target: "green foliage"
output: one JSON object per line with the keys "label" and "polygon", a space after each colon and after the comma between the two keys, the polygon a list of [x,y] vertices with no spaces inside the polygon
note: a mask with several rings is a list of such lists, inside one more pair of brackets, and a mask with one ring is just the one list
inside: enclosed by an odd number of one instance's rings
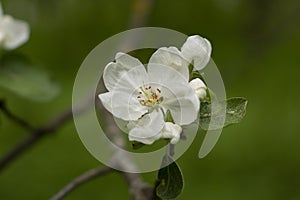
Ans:
{"label": "green foliage", "polygon": [[166,122],[170,122],[175,123],[171,113],[170,110],[167,110],[165,120]]}
{"label": "green foliage", "polygon": [[159,198],[164,199],[173,199],[177,197],[182,191],[184,183],[183,178],[183,176],[178,165],[174,162],[170,156],[166,155],[163,157],[162,164],[163,166],[167,164],[168,163],[173,162],[170,164],[162,168],[158,171],[158,176],[159,184],[156,189],[156,194]]}
{"label": "green foliage", "polygon": [[[231,98],[226,101],[218,102],[213,105],[214,109],[212,111],[212,105],[209,101],[201,102],[200,113],[200,127],[204,130],[214,130],[222,128],[228,126],[232,124],[240,123],[241,121],[244,117],[246,113],[247,101],[245,98],[239,97],[234,97],[236,98]],[[225,121],[224,122],[224,118],[225,116]],[[224,110],[226,107],[226,111]]]}
{"label": "green foliage", "polygon": [[0,86],[9,90],[16,94],[34,101],[44,102],[52,99],[58,95],[60,91],[60,88],[58,84],[52,80],[48,74],[40,69],[33,68],[25,58],[21,56],[13,55],[7,55],[0,60]]}
{"label": "green foliage", "polygon": [[194,79],[199,78],[203,81],[203,78],[200,72],[201,71],[195,70],[190,70],[190,81]]}

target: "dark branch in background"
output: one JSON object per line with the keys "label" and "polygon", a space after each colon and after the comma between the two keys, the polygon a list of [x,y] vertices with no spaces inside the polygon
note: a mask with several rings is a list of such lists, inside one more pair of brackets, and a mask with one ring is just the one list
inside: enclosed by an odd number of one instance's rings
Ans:
{"label": "dark branch in background", "polygon": [[[17,158],[28,149],[43,138],[43,137],[54,133],[62,126],[72,118],[72,110],[68,110],[60,114],[48,123],[41,127],[30,131],[32,134],[13,148],[11,151],[0,160],[0,171],[11,162]],[[124,177],[128,185],[130,193],[134,200],[151,200],[155,198],[154,192],[154,188],[144,182],[139,174],[120,172]],[[53,196],[51,200],[59,200],[81,185],[95,178],[106,174],[114,170],[106,166],[88,171],[76,178],[59,191],[56,195]],[[133,0],[133,6],[132,15],[129,21],[129,28],[141,27],[147,25],[147,20],[154,3],[154,0]],[[99,106],[100,111],[105,117],[106,131],[113,142],[119,146],[123,147],[125,146],[125,142],[121,135],[120,131],[115,124],[112,115],[105,110],[103,106]],[[116,155],[112,161],[116,165],[120,166],[125,171],[130,171],[128,167],[135,167],[135,165],[127,155],[123,155],[121,151],[116,151],[115,154]],[[91,104],[79,107],[77,114],[78,114],[89,108]],[[134,40],[130,40],[128,41],[124,41],[124,46],[129,47]]]}
{"label": "dark branch in background", "polygon": [[113,171],[111,168],[104,166],[102,167],[96,168],[88,171],[76,178],[71,182],[63,188],[62,187],[61,191],[51,198],[50,200],[58,200],[62,199],[68,194],[79,186],[85,183],[86,182],[91,180],[99,176],[103,176]]}
{"label": "dark branch in background", "polygon": [[6,117],[13,121],[13,122],[17,124],[23,128],[28,131],[34,131],[32,130],[36,129],[27,122],[21,118],[15,115],[8,109],[6,105],[5,100],[1,99],[0,100],[0,109]]}
{"label": "dark branch in background", "polygon": [[10,151],[2,158],[0,160],[0,171],[4,169],[7,165],[16,159],[20,156],[27,150],[33,146],[36,143],[41,140],[44,136],[52,134],[56,132],[56,131],[73,117],[73,114],[79,114],[88,108],[86,104],[82,105],[84,106],[77,107],[79,108],[73,112],[76,112],[72,114],[72,110],[68,110],[59,114],[47,123],[44,125],[40,127],[35,129],[32,129],[28,132],[32,133],[29,136],[19,143]]}
{"label": "dark branch in background", "polygon": [[56,131],[63,125],[72,118],[72,111],[70,110],[59,115],[51,121],[43,126],[37,129],[30,131],[31,134],[26,138],[18,144],[0,160],[0,171],[4,169],[7,165],[13,161],[37,142],[45,136],[55,132]]}
{"label": "dark branch in background", "polygon": [[127,173],[123,173],[123,175],[130,189],[131,196],[132,196],[134,200],[152,200],[156,199],[155,191],[155,187],[151,187],[147,184],[143,182],[139,174]]}

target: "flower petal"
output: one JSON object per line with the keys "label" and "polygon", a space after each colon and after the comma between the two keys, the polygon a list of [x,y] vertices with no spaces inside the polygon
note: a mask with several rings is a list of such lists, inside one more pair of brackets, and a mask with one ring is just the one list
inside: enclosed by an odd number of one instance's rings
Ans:
{"label": "flower petal", "polygon": [[185,77],[179,72],[175,69],[158,63],[149,63],[147,67],[147,69],[149,77],[149,81],[154,83],[161,84],[163,85],[173,81],[186,84],[188,83]]}
{"label": "flower petal", "polygon": [[114,88],[110,91],[112,94],[111,101],[112,109],[111,111],[114,116],[128,121],[132,120],[136,120],[148,111],[148,107],[141,105],[138,98],[139,94],[139,89],[143,84],[144,82],[148,82],[148,76],[145,70],[145,66],[139,65],[123,73],[122,77],[119,78],[115,84]]}
{"label": "flower petal", "polygon": [[199,100],[193,89],[189,86],[187,81],[175,70],[169,67],[161,65],[150,63],[148,66],[148,70],[150,81],[154,82],[156,87],[160,88],[161,92],[160,95],[164,98],[160,105],[162,106],[165,111],[169,109],[176,124],[182,125],[186,125],[191,123],[196,120],[198,115],[200,104]]}
{"label": "flower petal", "polygon": [[116,117],[126,121],[139,119],[140,117],[148,111],[147,107],[141,105],[138,101],[133,98],[133,100],[129,93],[128,95],[126,92],[122,93],[116,92],[118,93],[112,92],[106,92],[108,93],[99,94],[98,96],[102,103],[105,108]]}
{"label": "flower petal", "polygon": [[206,39],[198,35],[194,35],[187,38],[186,42],[183,45],[181,49],[183,55],[189,62],[193,64],[196,69],[199,70],[203,69],[208,63],[210,59],[211,53],[212,48],[210,42]]}
{"label": "flower petal", "polygon": [[107,92],[105,93],[99,94],[98,97],[101,101],[104,107],[111,113],[112,113],[112,94],[111,92]]}
{"label": "flower petal", "polygon": [[184,60],[182,55],[180,51],[175,47],[161,47],[163,48],[159,48],[151,57],[149,61],[149,63],[153,63],[160,64],[174,68],[177,71],[187,80],[189,79],[189,75],[188,62],[185,60]]}
{"label": "flower petal", "polygon": [[[197,119],[200,107],[200,103],[198,98],[194,92],[195,91],[191,91],[188,93],[183,93],[185,92],[178,93],[178,95],[174,98],[166,99],[165,97],[164,104],[164,109],[167,110],[169,109],[173,118],[175,123],[181,125],[186,125],[190,124],[196,120]],[[182,86],[181,89],[185,89]]]}
{"label": "flower petal", "polygon": [[136,67],[138,67],[142,70],[140,70],[140,74],[138,76],[142,78],[147,76],[146,75],[146,71],[142,63],[137,59],[127,54],[123,53],[117,53],[116,58],[115,56],[116,62],[112,62],[107,65],[104,70],[103,77],[104,83],[106,87],[109,91],[112,91],[113,89],[122,77],[125,74],[129,71]]}
{"label": "flower petal", "polygon": [[172,144],[176,144],[180,139],[180,135],[182,131],[182,128],[178,125],[170,122],[166,122],[161,132],[162,136],[160,137],[164,138],[168,138],[172,140],[170,141]]}
{"label": "flower petal", "polygon": [[129,135],[129,140],[132,141],[137,141],[146,144],[151,144],[155,141],[161,138],[161,131],[163,128],[165,123],[162,111],[158,109],[154,109],[151,113],[145,115],[140,119],[135,122],[130,122],[128,125],[129,130],[130,128]]}
{"label": "flower petal", "polygon": [[14,19],[10,16],[6,15],[1,18],[0,23],[0,30],[4,32],[4,37],[2,40],[2,45],[4,49],[11,50],[16,48],[25,43],[29,38],[30,31],[29,26],[26,22],[19,20]]}

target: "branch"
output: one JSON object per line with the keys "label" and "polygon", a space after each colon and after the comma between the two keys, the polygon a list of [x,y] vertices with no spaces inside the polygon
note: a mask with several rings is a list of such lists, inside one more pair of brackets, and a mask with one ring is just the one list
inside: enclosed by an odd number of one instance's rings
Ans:
{"label": "branch", "polygon": [[15,123],[19,125],[24,128],[24,129],[28,131],[32,131],[36,129],[32,126],[26,121],[19,117],[15,115],[8,109],[4,100],[2,98],[0,101],[0,110],[2,110],[2,111],[5,115],[7,117]]}
{"label": "branch", "polygon": [[91,106],[90,101],[88,101],[79,106],[78,104],[77,108],[72,111],[72,109],[67,110],[59,114],[47,123],[39,128],[31,130],[30,132],[31,134],[26,138],[18,144],[2,158],[0,160],[0,171],[4,169],[7,165],[16,159],[20,156],[27,150],[30,148],[41,139],[45,136],[48,135],[55,133],[58,129],[71,119],[72,119],[73,115],[76,115],[81,113]]}
{"label": "branch", "polygon": [[32,146],[38,141],[46,135],[53,133],[59,129],[63,124],[72,118],[72,110],[69,110],[62,113],[56,117],[48,123],[41,127],[37,129],[30,131],[31,134],[26,138],[18,144],[2,158],[1,157],[0,164],[0,171],[4,169],[7,165],[13,161]]}
{"label": "branch", "polygon": [[143,182],[139,174],[129,173],[124,172],[123,175],[130,189],[131,196],[132,196],[134,200],[151,200],[155,199],[155,189],[147,184]]}
{"label": "branch", "polygon": [[55,195],[49,200],[60,200],[78,187],[87,182],[99,176],[102,176],[108,174],[108,173],[113,171],[114,170],[108,167],[104,166],[103,167],[99,167],[88,171],[79,176],[72,181],[63,188]]}

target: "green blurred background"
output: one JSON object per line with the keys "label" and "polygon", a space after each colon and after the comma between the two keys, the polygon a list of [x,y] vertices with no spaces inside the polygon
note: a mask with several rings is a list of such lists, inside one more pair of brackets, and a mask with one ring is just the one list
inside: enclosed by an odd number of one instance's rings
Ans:
{"label": "green blurred background", "polygon": [[[192,146],[178,161],[185,176],[185,188],[179,199],[217,199],[266,199],[277,200],[286,199],[293,200],[300,199],[300,145],[298,108],[299,98],[298,86],[300,34],[300,0],[213,0],[209,1],[189,0],[184,1],[158,0],[155,1],[146,26],[155,26],[173,29],[189,35],[199,34],[208,38],[213,46],[213,58],[222,74],[228,97],[239,96],[246,97],[249,101],[247,114],[242,123],[226,128],[213,151],[205,158],[200,160],[197,156],[203,136],[199,136]],[[6,99],[9,107],[12,111],[37,126],[42,124],[61,111],[71,106],[72,87],[78,68],[85,57],[98,43],[115,34],[128,29],[128,21],[132,13],[133,5],[137,1],[123,0],[100,1],[92,0],[2,0],[5,12],[19,19],[23,19],[29,22],[31,27],[31,40],[18,50],[37,64],[51,73],[61,83],[62,93],[50,103],[35,103],[0,89],[0,97]],[[80,141],[72,122],[70,122],[55,134],[45,138],[10,165],[0,175],[0,200],[35,199],[48,199],[70,180],[87,170],[98,166],[99,162],[90,155]],[[70,200],[93,199],[130,199],[125,181],[119,174],[111,174],[88,183],[76,190],[65,199]],[[0,157],[29,134],[1,115],[0,140]],[[155,180],[155,172],[142,175],[151,183]]]}

